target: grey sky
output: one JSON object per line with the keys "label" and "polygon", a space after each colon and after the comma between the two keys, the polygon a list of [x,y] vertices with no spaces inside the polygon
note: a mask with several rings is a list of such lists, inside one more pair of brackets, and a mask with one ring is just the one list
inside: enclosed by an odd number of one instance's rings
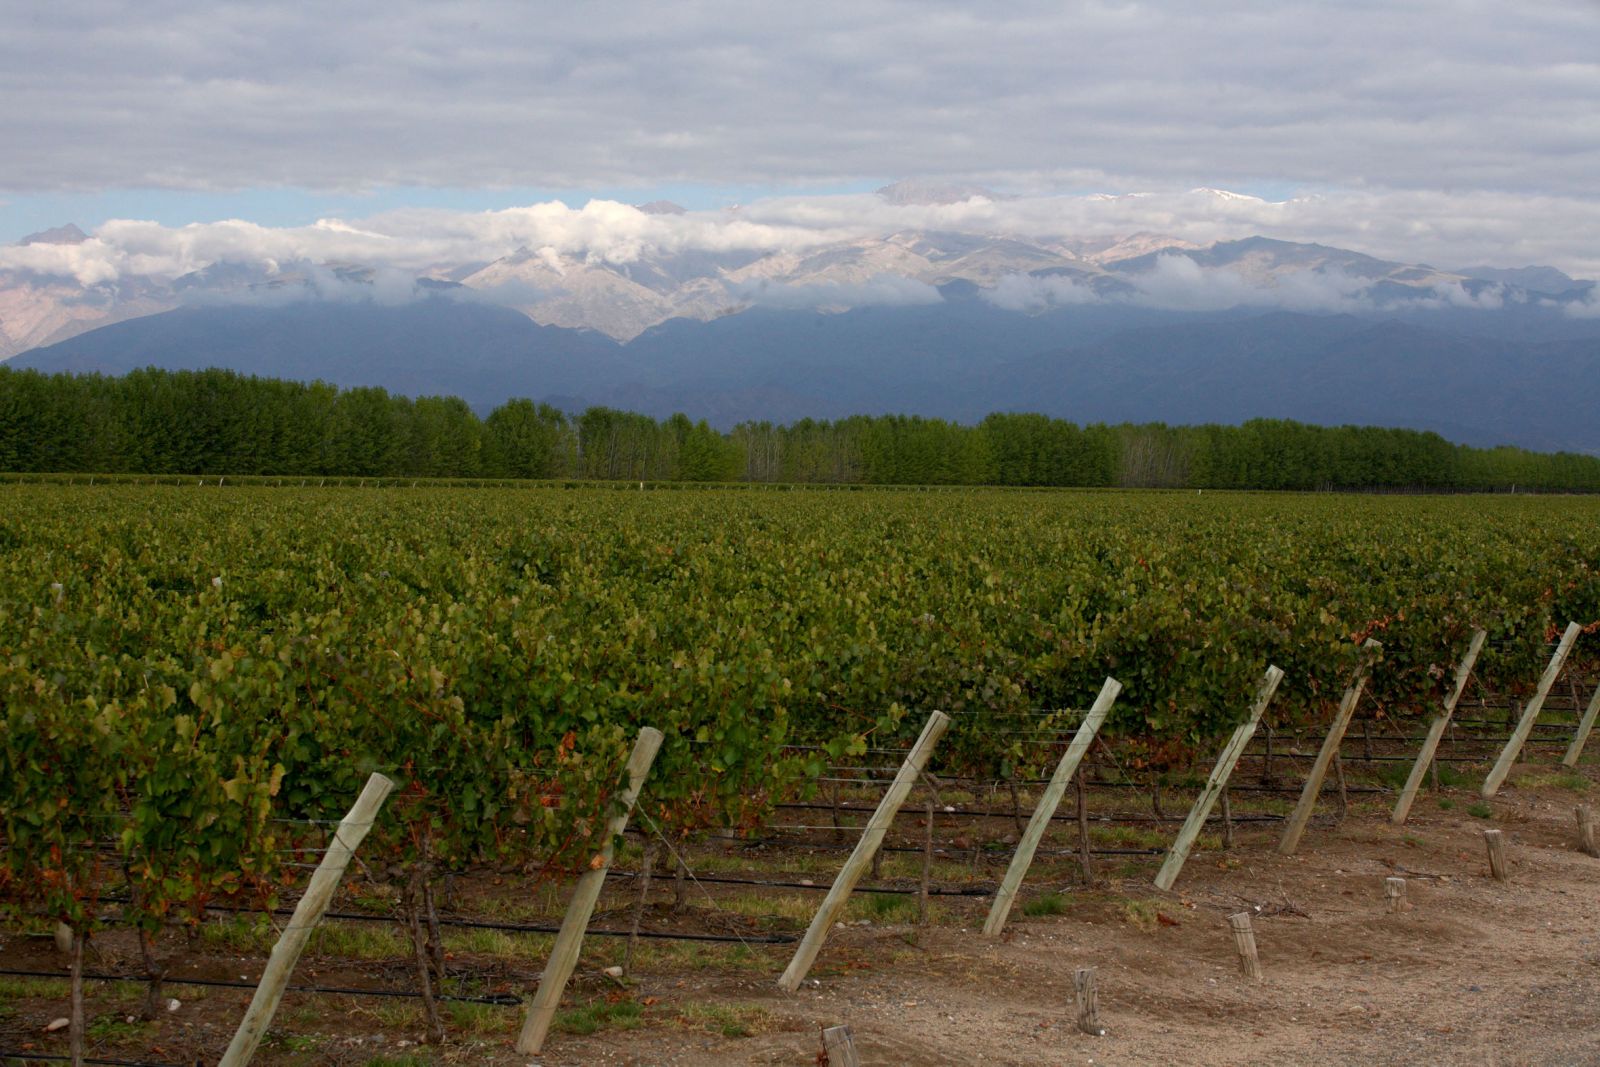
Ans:
{"label": "grey sky", "polygon": [[[1504,262],[1544,258],[1577,267],[1587,258],[1559,246],[1561,224],[1592,226],[1600,171],[1600,3],[1576,2],[1240,3],[951,3],[817,0],[801,5],[738,3],[202,3],[70,1],[0,6],[0,196],[18,210],[32,198],[146,188],[237,194],[237,215],[249,219],[264,190],[291,188],[345,193],[380,187],[555,189],[710,187],[837,190],[904,176],[974,180],[1019,193],[1151,190],[1172,195],[1198,185],[1416,207],[1425,244],[1459,219],[1461,255],[1502,247],[1477,229],[1486,219],[1509,222]],[[1378,243],[1403,236],[1403,217],[1377,219]],[[1359,220],[1328,219],[1328,239],[1361,227]],[[1527,239],[1524,215],[1554,243]],[[1564,238],[1596,244],[1593,229]]]}

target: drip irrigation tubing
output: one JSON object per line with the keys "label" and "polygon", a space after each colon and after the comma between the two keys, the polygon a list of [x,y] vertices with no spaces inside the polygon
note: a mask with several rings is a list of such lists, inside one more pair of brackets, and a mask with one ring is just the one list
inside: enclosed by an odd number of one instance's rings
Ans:
{"label": "drip irrigation tubing", "polygon": [[[200,1067],[201,1061],[197,1059],[193,1065],[161,1062],[103,1058],[83,1057],[79,1062],[91,1065],[107,1065],[107,1067]],[[72,1062],[69,1055],[6,1050],[0,1049],[0,1062],[11,1060],[54,1062]]]}
{"label": "drip irrigation tubing", "polygon": [[[362,996],[421,999],[423,994],[414,991],[308,985],[290,985],[285,987],[287,991]],[[260,982],[163,976],[161,980],[163,985],[185,985],[216,988],[256,989]],[[519,1005],[523,1000],[513,994],[496,994],[485,996],[471,996],[439,993],[434,996],[436,1000],[487,1004],[501,1006]],[[85,972],[82,977],[84,981],[101,981],[148,984],[151,980],[148,976],[93,973]],[[57,980],[70,980],[70,974],[12,969],[0,969],[0,975]]]}
{"label": "drip irrigation tubing", "polygon": [[[1119,823],[1126,822],[1155,823],[1182,823],[1186,819],[1181,816],[1162,816],[1116,813],[1096,814],[1092,812],[1086,817],[1091,821]],[[1013,819],[1028,814],[1021,811],[969,810],[959,809],[953,810],[935,809],[935,818],[990,818]],[[795,809],[848,812],[853,813],[872,813],[876,808],[860,805],[841,804],[836,806],[824,803],[791,802],[773,805],[779,809]],[[1245,815],[1234,815],[1233,822],[1276,821],[1277,816]],[[1065,813],[1057,813],[1051,816],[1052,822],[1077,822],[1077,813],[1069,810]],[[907,808],[898,814],[925,816],[925,812],[920,812]],[[1222,822],[1220,814],[1209,816],[1207,822]],[[841,830],[863,829],[862,827],[842,826]]]}

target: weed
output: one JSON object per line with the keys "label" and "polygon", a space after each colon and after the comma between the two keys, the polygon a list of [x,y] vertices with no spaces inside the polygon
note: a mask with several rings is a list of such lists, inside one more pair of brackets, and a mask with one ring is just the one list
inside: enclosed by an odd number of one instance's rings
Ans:
{"label": "weed", "polygon": [[593,1034],[604,1028],[634,1029],[642,1025],[642,1006],[636,1002],[629,999],[615,1002],[599,1001],[558,1013],[554,1026],[558,1031],[584,1036]]}
{"label": "weed", "polygon": [[680,1009],[679,1021],[685,1025],[717,1033],[726,1038],[743,1038],[752,1036],[764,1029],[771,1018],[766,1010],[755,1006],[730,1006],[689,1004]]}
{"label": "weed", "polygon": [[1587,791],[1591,783],[1583,776],[1570,771],[1557,771],[1553,772],[1520,775],[1512,783],[1519,788],[1557,788],[1580,792]]}
{"label": "weed", "polygon": [[1122,908],[1124,921],[1138,929],[1146,931],[1154,930],[1158,922],[1158,903],[1150,900],[1129,900],[1124,902]]}
{"label": "weed", "polygon": [[0,977],[0,1002],[28,998],[49,999],[54,1000],[70,997],[70,983],[64,980],[15,977]]}
{"label": "weed", "polygon": [[128,1022],[129,1017],[119,1014],[100,1015],[89,1022],[86,1028],[86,1035],[93,1040],[119,1042],[138,1038],[146,1032],[150,1024],[138,1021]]}
{"label": "weed", "polygon": [[1481,819],[1492,819],[1494,813],[1492,807],[1488,804],[1480,801],[1470,805],[1466,810],[1470,816]]}
{"label": "weed", "polygon": [[1023,907],[1024,916],[1035,917],[1053,916],[1063,914],[1067,911],[1069,902],[1067,897],[1059,893],[1053,892],[1046,892],[1027,901]]}
{"label": "weed", "polygon": [[445,1005],[452,1029],[472,1034],[487,1034],[507,1031],[515,1025],[515,1014],[500,1006],[483,1003],[452,1001]]}
{"label": "weed", "polygon": [[1442,797],[1438,799],[1438,805],[1440,810],[1447,811],[1452,810],[1455,806],[1455,801],[1447,797]]}

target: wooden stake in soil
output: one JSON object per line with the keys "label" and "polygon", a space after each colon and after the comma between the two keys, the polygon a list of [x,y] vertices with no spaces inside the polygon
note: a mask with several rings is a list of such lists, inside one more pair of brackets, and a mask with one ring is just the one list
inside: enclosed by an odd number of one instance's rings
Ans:
{"label": "wooden stake in soil", "polygon": [[1473,631],[1466,653],[1457,665],[1453,686],[1440,711],[1433,719],[1413,767],[1397,801],[1391,819],[1393,825],[1404,825],[1424,776],[1432,768],[1436,774],[1437,766],[1434,759],[1441,740],[1467,684],[1474,666],[1488,635],[1484,629],[1480,628]]}
{"label": "wooden stake in soil", "polygon": [[613,859],[615,838],[625,830],[639,792],[663,740],[663,734],[652,726],[640,729],[626,766],[628,784],[614,806],[604,832],[605,836],[600,852],[580,878],[558,933],[521,1031],[516,1048],[522,1055],[533,1055],[539,1052],[554,1020],[563,991],[576,965],[587,926]]}
{"label": "wooden stake in soil", "polygon": [[1581,719],[1570,745],[1562,760],[1562,765],[1568,767],[1576,766],[1596,719],[1600,714],[1600,686],[1596,691]]}
{"label": "wooden stake in soil", "polygon": [[85,1025],[83,987],[83,954],[86,931],[78,928],[73,933],[70,961],[70,1004],[69,1027],[70,1056],[72,1067],[81,1067],[84,1051]]}
{"label": "wooden stake in soil", "polygon": [[852,891],[881,845],[890,825],[931,755],[933,749],[948,727],[950,720],[943,712],[934,711],[899,770],[894,780],[866,825],[862,835],[829,891],[778,984],[788,992],[794,992],[809,971],[834,923],[842,912]]}
{"label": "wooden stake in soil", "polygon": [[926,923],[928,914],[928,903],[933,853],[935,809],[935,793],[929,784],[926,811],[925,833],[922,868],[918,899],[918,925]]}
{"label": "wooden stake in soil", "polygon": [[1062,758],[1034,811],[991,907],[983,931],[986,936],[995,937],[1001,933],[1018,891],[1040,843],[1070,781],[1122,688],[1121,683],[1109,676]]}
{"label": "wooden stake in soil", "polygon": [[1156,886],[1163,890],[1170,890],[1181,870],[1216,801],[1224,792],[1227,782],[1253,735],[1284,674],[1282,670],[1274,666],[1269,666],[1246,720],[1237,727],[1221,752],[1204,788],[1192,807],[1155,880]]}
{"label": "wooden stake in soil", "polygon": [[1095,968],[1076,968],[1074,975],[1074,983],[1077,1012],[1077,1026],[1080,1031],[1091,1036],[1105,1036],[1105,1030],[1099,1025]]}
{"label": "wooden stake in soil", "polygon": [[1505,852],[1503,831],[1496,829],[1482,831],[1487,849],[1491,874],[1495,880],[1505,882],[1509,877],[1509,872]]}
{"label": "wooden stake in soil", "polygon": [[295,965],[316,926],[331,903],[339,883],[355,851],[369,831],[382,804],[395,785],[390,779],[375,773],[370,776],[356,802],[338,826],[326,852],[271,954],[243,1020],[219,1063],[219,1067],[242,1067],[249,1063],[272,1021]]}
{"label": "wooden stake in soil", "polygon": [[1074,782],[1078,849],[1082,881],[1085,886],[1092,887],[1095,882],[1095,872],[1092,857],[1088,827],[1087,796],[1086,784],[1082,773],[1075,773],[1073,777]]}
{"label": "wooden stake in soil", "polygon": [[1594,857],[1600,857],[1600,848],[1597,848],[1595,826],[1591,810],[1587,805],[1576,805],[1575,812],[1578,830],[1579,849],[1587,855]]}
{"label": "wooden stake in soil", "polygon": [[1252,981],[1259,982],[1264,979],[1253,931],[1252,918],[1250,912],[1241,912],[1229,916],[1229,923],[1233,934],[1243,976]]}
{"label": "wooden stake in soil", "polygon": [[1572,621],[1567,627],[1551,660],[1540,680],[1534,696],[1523,710],[1521,718],[1496,763],[1485,780],[1480,794],[1485,798],[1491,798],[1498,792],[1516,761],[1531,731],[1548,693],[1555,683],[1566,659],[1582,630],[1578,623]]}
{"label": "wooden stake in soil", "polygon": [[854,1045],[852,1032],[847,1024],[824,1029],[822,1033],[823,1053],[818,1062],[827,1067],[860,1067],[860,1062]]}
{"label": "wooden stake in soil", "polygon": [[1387,911],[1391,913],[1398,913],[1407,909],[1407,888],[1405,879],[1398,877],[1387,877],[1385,880],[1384,889]]}
{"label": "wooden stake in soil", "polygon": [[1367,680],[1374,659],[1381,653],[1382,644],[1369,638],[1364,645],[1366,653],[1343,697],[1326,739],[1312,767],[1298,803],[1288,821],[1278,848],[1280,855],[1292,855],[1296,851],[1315,807],[1318,796],[1330,765],[1337,754],[1354,711]]}

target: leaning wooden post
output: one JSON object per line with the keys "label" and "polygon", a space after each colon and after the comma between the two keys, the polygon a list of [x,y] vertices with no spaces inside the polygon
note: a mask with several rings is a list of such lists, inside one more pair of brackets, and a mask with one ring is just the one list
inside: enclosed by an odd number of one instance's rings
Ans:
{"label": "leaning wooden post", "polygon": [[1074,975],[1074,983],[1077,1012],[1077,1026],[1080,1031],[1091,1036],[1105,1036],[1105,1030],[1099,1025],[1095,968],[1076,968]]}
{"label": "leaning wooden post", "polygon": [[1554,685],[1566,659],[1582,630],[1578,623],[1572,621],[1567,627],[1553,656],[1538,684],[1535,694],[1523,711],[1521,719],[1486,779],[1481,791],[1483,798],[1491,798],[1498,792],[1516,761],[1533,727],[1535,721],[1549,692]]}
{"label": "leaning wooden post", "polygon": [[1446,699],[1440,712],[1433,720],[1408,779],[1398,799],[1391,818],[1392,825],[1404,825],[1424,777],[1432,764],[1441,740],[1467,684],[1473,668],[1487,637],[1486,631],[1480,628],[1473,631],[1467,651],[1458,665],[1452,690]]}
{"label": "leaning wooden post", "polygon": [[1491,874],[1496,881],[1508,881],[1509,873],[1505,852],[1503,831],[1496,829],[1482,831],[1484,838],[1488,855]]}
{"label": "leaning wooden post", "polygon": [[374,772],[333,835],[333,839],[271,954],[242,1022],[219,1063],[219,1067],[242,1067],[249,1063],[271,1023],[294,968],[318,922],[329,907],[349,861],[374,822],[375,816],[395,784],[389,779]]}
{"label": "leaning wooden post", "polygon": [[1591,810],[1588,805],[1579,804],[1575,808],[1575,815],[1578,829],[1579,849],[1585,854],[1592,857],[1600,857],[1600,847],[1597,847],[1596,840],[1595,824]]}
{"label": "leaning wooden post", "polygon": [[994,937],[1000,934],[1031,862],[1068,785],[1122,688],[1121,682],[1108,677],[1051,778],[1032,815],[993,902],[983,929],[984,936]]}
{"label": "leaning wooden post", "polygon": [[613,859],[615,839],[625,830],[640,789],[663,741],[663,733],[652,727],[642,727],[639,732],[626,766],[628,784],[619,798],[607,823],[601,850],[580,878],[556,938],[522,1028],[516,1047],[520,1054],[533,1055],[539,1052],[554,1020],[563,991],[576,965],[587,926]]}
{"label": "leaning wooden post", "polygon": [[1241,972],[1245,978],[1259,983],[1264,977],[1254,936],[1250,912],[1241,912],[1229,916],[1229,924],[1234,936],[1236,949],[1239,957]]}
{"label": "leaning wooden post", "polygon": [[1290,817],[1278,848],[1280,855],[1291,855],[1296,851],[1314,809],[1324,780],[1330,765],[1339,751],[1345,733],[1368,678],[1373,661],[1381,653],[1382,644],[1369,638],[1363,646],[1366,652],[1342,700],[1324,743],[1312,767],[1298,803]]}
{"label": "leaning wooden post", "polygon": [[1155,880],[1155,885],[1162,890],[1170,890],[1181,870],[1212,809],[1254,733],[1284,674],[1280,668],[1269,666],[1247,720],[1238,726],[1220,754],[1206,785],[1190,811]]}
{"label": "leaning wooden post", "polygon": [[895,778],[868,822],[861,837],[835,880],[778,984],[787,991],[794,992],[811,968],[832,926],[844,909],[851,893],[880,847],[890,825],[931,755],[933,749],[948,727],[950,720],[944,712],[934,711],[899,769]]}
{"label": "leaning wooden post", "polygon": [[1576,766],[1596,719],[1600,714],[1600,687],[1598,687],[1581,720],[1570,745],[1562,760],[1562,765],[1569,767]]}

